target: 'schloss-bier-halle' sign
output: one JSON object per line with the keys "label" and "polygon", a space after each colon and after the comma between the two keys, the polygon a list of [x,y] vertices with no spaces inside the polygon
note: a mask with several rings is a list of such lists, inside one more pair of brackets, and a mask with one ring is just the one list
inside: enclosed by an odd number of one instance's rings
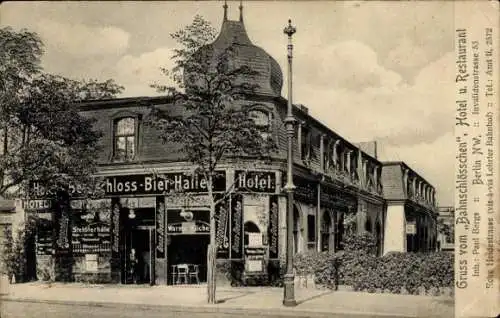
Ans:
{"label": "'schloss-bier-halle' sign", "polygon": [[[106,177],[102,186],[106,194],[110,195],[133,194],[160,194],[172,192],[174,193],[183,192],[208,192],[208,187],[207,180],[203,177],[199,175],[190,175],[182,173],[167,173],[156,176],[150,175],[130,175]],[[219,172],[213,182],[213,191],[225,191],[226,187],[225,176],[225,172]]]}

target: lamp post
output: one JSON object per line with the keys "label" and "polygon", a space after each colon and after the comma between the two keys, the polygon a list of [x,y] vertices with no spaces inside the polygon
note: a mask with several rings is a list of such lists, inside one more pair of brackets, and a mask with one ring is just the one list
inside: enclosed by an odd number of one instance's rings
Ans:
{"label": "lamp post", "polygon": [[287,115],[285,119],[288,146],[287,161],[287,182],[284,188],[287,194],[287,209],[286,214],[287,224],[286,228],[287,232],[286,259],[286,273],[284,276],[284,294],[283,305],[288,306],[295,306],[296,302],[294,294],[293,252],[293,195],[294,189],[292,167],[293,169],[293,146],[294,126],[295,120],[292,111],[292,52],[293,48],[292,39],[292,35],[296,32],[296,28],[291,25],[291,21],[289,18],[288,25],[284,28],[284,32],[288,37],[288,43],[287,47],[288,55],[288,100]]}

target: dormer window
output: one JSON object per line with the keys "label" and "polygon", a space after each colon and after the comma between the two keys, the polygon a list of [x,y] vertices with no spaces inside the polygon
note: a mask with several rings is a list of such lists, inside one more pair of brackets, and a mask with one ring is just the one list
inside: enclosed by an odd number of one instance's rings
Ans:
{"label": "dormer window", "polygon": [[249,113],[249,117],[253,120],[262,137],[264,141],[268,141],[270,139],[271,135],[271,118],[272,120],[271,113],[270,113],[260,110],[251,110]]}
{"label": "dormer window", "polygon": [[136,154],[137,130],[137,118],[133,117],[124,117],[114,120],[114,143],[113,156],[114,160],[123,161],[133,160]]}

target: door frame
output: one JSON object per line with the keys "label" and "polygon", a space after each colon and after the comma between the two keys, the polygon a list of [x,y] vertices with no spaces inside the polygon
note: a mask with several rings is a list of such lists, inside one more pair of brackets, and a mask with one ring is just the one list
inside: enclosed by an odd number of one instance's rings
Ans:
{"label": "door frame", "polygon": [[124,263],[125,271],[125,284],[127,284],[128,278],[129,255],[128,254],[130,251],[130,247],[133,243],[133,231],[147,231],[148,235],[149,247],[149,274],[149,284],[154,286],[156,277],[155,268],[156,249],[155,238],[155,234],[156,230],[154,225],[137,225],[130,229],[126,239],[124,248],[125,254],[125,265]]}

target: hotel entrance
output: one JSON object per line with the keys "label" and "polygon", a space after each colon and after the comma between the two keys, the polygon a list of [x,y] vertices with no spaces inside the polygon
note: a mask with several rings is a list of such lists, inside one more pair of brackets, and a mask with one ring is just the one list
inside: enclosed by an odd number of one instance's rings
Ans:
{"label": "hotel entrance", "polygon": [[123,234],[122,273],[122,283],[127,284],[154,284],[155,248],[155,241],[154,208],[139,208],[137,209],[125,209],[127,217]]}
{"label": "hotel entrance", "polygon": [[150,226],[138,226],[138,227],[130,231],[127,236],[126,249],[126,263],[125,282],[129,284],[131,283],[136,284],[151,284],[154,280],[154,227]]}

